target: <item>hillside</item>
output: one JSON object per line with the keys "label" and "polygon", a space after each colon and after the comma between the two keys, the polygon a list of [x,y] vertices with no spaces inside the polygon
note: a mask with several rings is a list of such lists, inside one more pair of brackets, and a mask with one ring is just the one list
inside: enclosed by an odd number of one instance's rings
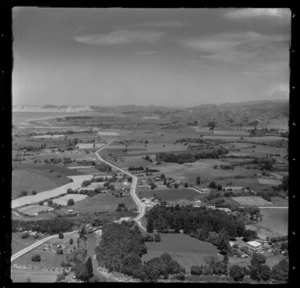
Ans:
{"label": "hillside", "polygon": [[13,112],[55,112],[53,113],[60,112],[90,112],[94,111],[89,107],[91,106],[70,106],[50,105],[40,105],[42,106],[36,105],[16,105],[14,106],[13,107]]}

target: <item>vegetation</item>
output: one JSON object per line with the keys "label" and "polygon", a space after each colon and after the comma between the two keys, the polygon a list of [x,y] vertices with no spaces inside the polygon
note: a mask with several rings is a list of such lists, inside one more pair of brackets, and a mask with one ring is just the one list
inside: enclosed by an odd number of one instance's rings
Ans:
{"label": "vegetation", "polygon": [[44,233],[53,234],[57,234],[61,232],[67,232],[71,231],[73,224],[71,221],[66,219],[62,217],[57,217],[49,220],[23,221],[21,220],[12,220],[12,232],[25,231],[30,231],[28,230]]}

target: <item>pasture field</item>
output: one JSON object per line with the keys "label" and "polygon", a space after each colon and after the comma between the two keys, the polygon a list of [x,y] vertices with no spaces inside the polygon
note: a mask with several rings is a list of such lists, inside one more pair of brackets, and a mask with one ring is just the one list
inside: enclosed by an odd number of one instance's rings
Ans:
{"label": "pasture field", "polygon": [[248,206],[270,206],[270,203],[259,196],[240,196],[236,197],[232,197],[230,198],[237,202],[241,205]]}
{"label": "pasture field", "polygon": [[78,188],[81,187],[81,183],[85,180],[89,180],[92,179],[93,175],[78,175],[76,176],[69,176],[69,178],[73,180],[73,181],[66,184],[53,189],[41,192],[35,195],[24,196],[13,200],[12,203],[12,208],[15,208],[31,204],[39,203],[40,201],[44,201],[50,198],[54,198],[66,193],[67,189],[71,188],[73,190]]}
{"label": "pasture field", "polygon": [[[40,268],[56,267],[60,267],[60,265],[61,261],[65,259],[65,255],[63,254],[56,254],[56,252],[49,252],[43,251],[37,248],[31,251],[19,258],[12,262],[12,264],[25,265],[34,265]],[[31,259],[34,254],[38,254],[42,257],[40,262],[33,262]]]}
{"label": "pasture field", "polygon": [[18,211],[28,215],[35,216],[33,215],[38,215],[38,212],[45,211],[50,211],[54,210],[54,208],[46,206],[36,205],[28,205],[30,206],[25,206],[18,209],[17,209]]}
{"label": "pasture field", "polygon": [[[60,173],[63,170],[59,169],[55,169],[51,168],[52,167],[47,166],[47,170],[45,169],[45,165],[36,165],[30,166],[19,164],[17,168],[12,171],[12,199],[14,199],[19,195],[22,190],[26,190],[29,192],[29,196],[34,189],[37,193],[56,188],[65,184],[69,183],[69,179],[64,175]],[[60,175],[60,178],[55,176]],[[51,169],[54,171],[50,172]]]}
{"label": "pasture field", "polygon": [[263,238],[280,236],[289,234],[288,233],[288,209],[275,209],[270,208],[268,209],[260,209],[260,211],[263,216],[262,222],[261,222],[247,226],[250,229],[257,231],[258,235]]}
{"label": "pasture field", "polygon": [[51,283],[56,282],[57,275],[62,273],[60,272],[62,271],[55,270],[57,271],[50,271],[46,268],[44,268],[40,270],[18,269],[13,268],[11,271],[11,277],[13,282],[19,283],[23,283],[28,282],[28,278],[32,283]]}
{"label": "pasture field", "polygon": [[150,190],[138,190],[138,195],[141,195],[141,198],[150,198],[155,196],[153,195],[155,195],[163,200],[168,200],[172,201],[176,200],[185,199],[189,200],[190,199],[198,199],[200,194],[200,193],[197,192],[191,189],[182,188],[175,189],[171,189],[167,188],[162,190],[158,189]]}
{"label": "pasture field", "polygon": [[66,206],[69,199],[73,199],[75,203],[83,200],[87,198],[88,197],[87,195],[77,194],[69,194],[55,199],[53,199],[53,203],[55,203],[59,205]]}
{"label": "pasture field", "polygon": [[176,260],[189,272],[192,265],[205,265],[204,258],[208,256],[217,256],[218,252],[216,248],[212,245],[206,242],[201,241],[184,234],[167,234],[161,233],[161,242],[146,242],[148,253],[142,256],[142,261],[147,261],[155,257],[158,257],[165,252],[170,253],[172,257]]}
{"label": "pasture field", "polygon": [[260,178],[259,178],[256,180],[261,184],[273,186],[277,186],[282,183],[282,181],[277,179]]}
{"label": "pasture field", "polygon": [[[128,195],[124,197],[119,198],[115,198],[109,193],[105,194],[103,193],[99,193],[92,197],[89,197],[79,202],[75,203],[75,205],[71,206],[71,209],[77,212],[83,213],[106,212],[114,212],[116,209],[119,203],[124,203],[128,209],[128,210],[137,208],[136,207],[136,206],[132,199],[130,195]],[[70,207],[64,207],[59,211],[66,212],[66,210],[70,209]]]}
{"label": "pasture field", "polygon": [[[28,236],[30,237],[24,239],[22,238],[21,237],[22,232],[13,232],[12,235],[12,240],[11,245],[12,251],[12,255],[21,250],[29,246],[38,240],[34,240],[32,236]],[[39,233],[40,237],[39,239],[41,239],[45,236],[41,233]]]}

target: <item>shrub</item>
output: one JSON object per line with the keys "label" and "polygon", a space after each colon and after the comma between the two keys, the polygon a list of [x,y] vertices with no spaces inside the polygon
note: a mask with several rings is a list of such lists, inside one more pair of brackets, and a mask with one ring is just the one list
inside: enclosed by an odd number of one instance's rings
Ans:
{"label": "shrub", "polygon": [[59,232],[58,236],[59,234],[59,239],[63,239],[64,238],[64,234],[62,232]]}
{"label": "shrub", "polygon": [[238,265],[234,265],[230,267],[230,269],[229,274],[231,278],[233,278],[234,281],[239,282],[240,282],[244,279],[245,273],[244,269]]}
{"label": "shrub", "polygon": [[160,234],[159,233],[155,233],[154,236],[154,241],[156,242],[160,242],[161,240]]}
{"label": "shrub", "polygon": [[40,262],[41,260],[41,256],[38,254],[36,254],[32,256],[31,260],[34,262]]}
{"label": "shrub", "polygon": [[73,199],[71,198],[72,199],[68,199],[67,205],[69,206],[73,206],[75,203]]}

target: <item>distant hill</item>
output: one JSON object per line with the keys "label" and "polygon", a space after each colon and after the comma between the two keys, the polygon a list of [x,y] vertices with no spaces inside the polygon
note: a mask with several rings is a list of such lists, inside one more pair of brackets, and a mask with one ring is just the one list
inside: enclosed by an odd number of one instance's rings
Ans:
{"label": "distant hill", "polygon": [[17,105],[13,106],[13,112],[54,112],[52,113],[61,112],[91,112],[93,111],[90,106],[70,106],[50,105],[41,105],[43,106],[35,105]]}
{"label": "distant hill", "polygon": [[176,120],[181,120],[189,122],[198,121],[199,126],[203,126],[207,124],[207,122],[213,120],[217,122],[220,127],[227,127],[240,125],[246,126],[256,120],[259,120],[261,126],[269,124],[274,120],[286,123],[288,122],[289,112],[289,104],[287,100],[264,100],[262,101],[255,101],[235,103],[226,103],[218,105],[212,104],[196,106],[197,107],[188,108],[178,111],[168,113],[165,117]]}

